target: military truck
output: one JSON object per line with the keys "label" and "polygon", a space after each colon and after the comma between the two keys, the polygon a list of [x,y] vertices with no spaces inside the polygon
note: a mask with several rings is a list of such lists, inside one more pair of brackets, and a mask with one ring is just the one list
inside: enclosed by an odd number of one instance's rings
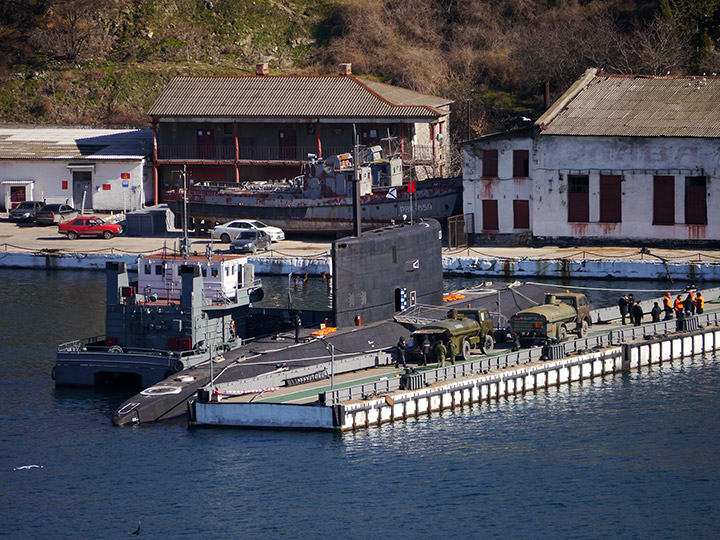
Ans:
{"label": "military truck", "polygon": [[545,342],[561,342],[567,339],[569,333],[574,332],[580,338],[586,337],[591,323],[589,302],[584,294],[567,292],[560,294],[546,293],[544,304],[522,310],[513,315],[510,320],[511,330],[518,335],[522,346],[530,346],[537,340]]}
{"label": "military truck", "polygon": [[492,350],[494,346],[492,318],[487,309],[450,309],[446,318],[424,325],[411,334],[412,344],[408,351],[413,356],[422,355],[422,346],[424,339],[428,339],[431,351],[438,340],[446,341],[450,338],[458,347],[459,355],[466,360],[470,359],[471,350],[479,346],[482,352],[486,354]]}

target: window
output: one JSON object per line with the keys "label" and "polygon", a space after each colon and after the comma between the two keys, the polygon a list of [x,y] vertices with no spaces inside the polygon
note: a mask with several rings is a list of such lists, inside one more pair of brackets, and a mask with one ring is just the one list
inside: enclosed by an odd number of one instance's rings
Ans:
{"label": "window", "polygon": [[674,176],[654,176],[653,203],[653,225],[674,225],[675,221],[674,214],[675,201],[674,200]]}
{"label": "window", "polygon": [[600,222],[611,223],[618,223],[622,221],[621,210],[621,195],[622,193],[621,176],[617,175],[600,175]]}
{"label": "window", "polygon": [[145,264],[144,267],[144,274],[146,275],[150,275],[151,273],[151,265],[149,264]]}
{"label": "window", "polygon": [[513,178],[524,178],[529,177],[529,150],[513,150]]}
{"label": "window", "polygon": [[499,230],[498,209],[498,200],[482,200],[483,230],[494,231]]}
{"label": "window", "polygon": [[163,266],[159,264],[157,265],[155,265],[155,274],[158,275],[164,275]]}
{"label": "window", "polygon": [[530,229],[529,206],[529,200],[513,200],[513,220],[514,222],[513,227],[516,229]]}
{"label": "window", "polygon": [[586,175],[568,175],[568,222],[589,222],[589,177]]}
{"label": "window", "polygon": [[705,176],[690,176],[685,178],[685,224],[707,225],[707,181]]}
{"label": "window", "polygon": [[219,275],[218,268],[216,267],[212,267],[211,270],[211,277],[217,278]]}
{"label": "window", "polygon": [[498,177],[498,150],[483,150],[482,173],[482,177]]}

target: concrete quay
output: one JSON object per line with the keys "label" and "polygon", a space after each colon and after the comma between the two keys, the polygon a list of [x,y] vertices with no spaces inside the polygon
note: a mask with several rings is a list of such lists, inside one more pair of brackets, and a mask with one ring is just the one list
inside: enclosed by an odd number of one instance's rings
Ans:
{"label": "concrete quay", "polygon": [[[531,247],[479,246],[461,249],[443,249],[443,268],[447,275],[468,275],[506,280],[513,280],[537,277],[568,278],[604,278],[621,276],[626,279],[667,279],[669,274],[676,281],[711,282],[720,281],[720,250],[700,249],[652,249],[645,252],[636,247],[563,247],[553,246]],[[109,240],[90,238],[71,240],[57,233],[57,227],[27,226],[13,223],[0,218],[0,268],[17,268],[103,270],[107,261],[121,261],[134,268],[138,254],[158,252],[164,249],[177,250],[182,233],[178,229],[150,237],[135,237],[121,236]],[[332,240],[326,237],[293,237],[272,245],[270,250],[250,257],[259,274],[286,275],[290,273],[317,275],[330,271],[330,251]],[[206,234],[191,235],[194,250],[202,254],[211,238]],[[228,245],[214,242],[215,251],[226,251]]]}

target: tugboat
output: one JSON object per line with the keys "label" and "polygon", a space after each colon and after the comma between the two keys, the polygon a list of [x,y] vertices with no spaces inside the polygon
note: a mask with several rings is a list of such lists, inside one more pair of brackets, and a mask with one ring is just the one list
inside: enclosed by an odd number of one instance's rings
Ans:
{"label": "tugboat", "polygon": [[106,386],[130,386],[146,388],[183,370],[206,362],[240,346],[247,334],[246,323],[250,304],[262,299],[263,293],[260,281],[255,278],[253,265],[245,257],[214,254],[210,245],[204,255],[192,254],[181,246],[180,254],[165,251],[139,257],[137,280],[132,280],[123,262],[107,262],[106,335],[60,344],[52,374],[57,386],[101,387]]}

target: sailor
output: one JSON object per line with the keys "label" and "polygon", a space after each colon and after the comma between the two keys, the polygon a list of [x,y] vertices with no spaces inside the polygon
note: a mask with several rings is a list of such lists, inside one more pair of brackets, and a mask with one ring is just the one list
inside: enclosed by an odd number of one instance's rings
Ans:
{"label": "sailor", "polygon": [[395,363],[396,370],[399,366],[399,363],[402,363],[403,368],[407,369],[407,366],[405,358],[406,344],[404,339],[401,335],[398,342],[396,347],[397,351],[397,355]]}
{"label": "sailor", "polygon": [[434,350],[434,355],[438,365],[438,368],[444,367],[445,363],[445,359],[447,352],[447,350],[441,338],[435,343]]}
{"label": "sailor", "polygon": [[663,310],[659,306],[658,302],[654,302],[654,305],[651,311],[652,323],[660,322],[660,314],[661,314]]}
{"label": "sailor", "polygon": [[625,324],[625,319],[628,314],[628,299],[626,294],[623,294],[618,301],[618,305],[623,325]]}
{"label": "sailor", "polygon": [[704,311],[704,307],[705,301],[703,296],[701,292],[697,292],[696,303],[696,313],[701,315]]}
{"label": "sailor", "polygon": [[448,345],[448,351],[449,359],[452,365],[455,365],[457,354],[458,356],[458,346],[455,342],[454,340],[450,339]]}
{"label": "sailor", "polygon": [[683,304],[684,308],[686,312],[686,316],[693,316],[695,309],[695,298],[694,291],[690,290]]}
{"label": "sailor", "polygon": [[673,312],[672,301],[670,293],[666,292],[663,298],[663,306],[665,311],[665,315],[664,320],[670,320],[674,318]]}
{"label": "sailor", "polygon": [[295,342],[299,344],[300,338],[300,330],[302,327],[302,320],[300,315],[300,311],[296,312],[293,321],[293,325],[295,329]]}
{"label": "sailor", "polygon": [[640,326],[644,314],[641,305],[638,303],[634,303],[632,307],[632,317],[635,327]]}

